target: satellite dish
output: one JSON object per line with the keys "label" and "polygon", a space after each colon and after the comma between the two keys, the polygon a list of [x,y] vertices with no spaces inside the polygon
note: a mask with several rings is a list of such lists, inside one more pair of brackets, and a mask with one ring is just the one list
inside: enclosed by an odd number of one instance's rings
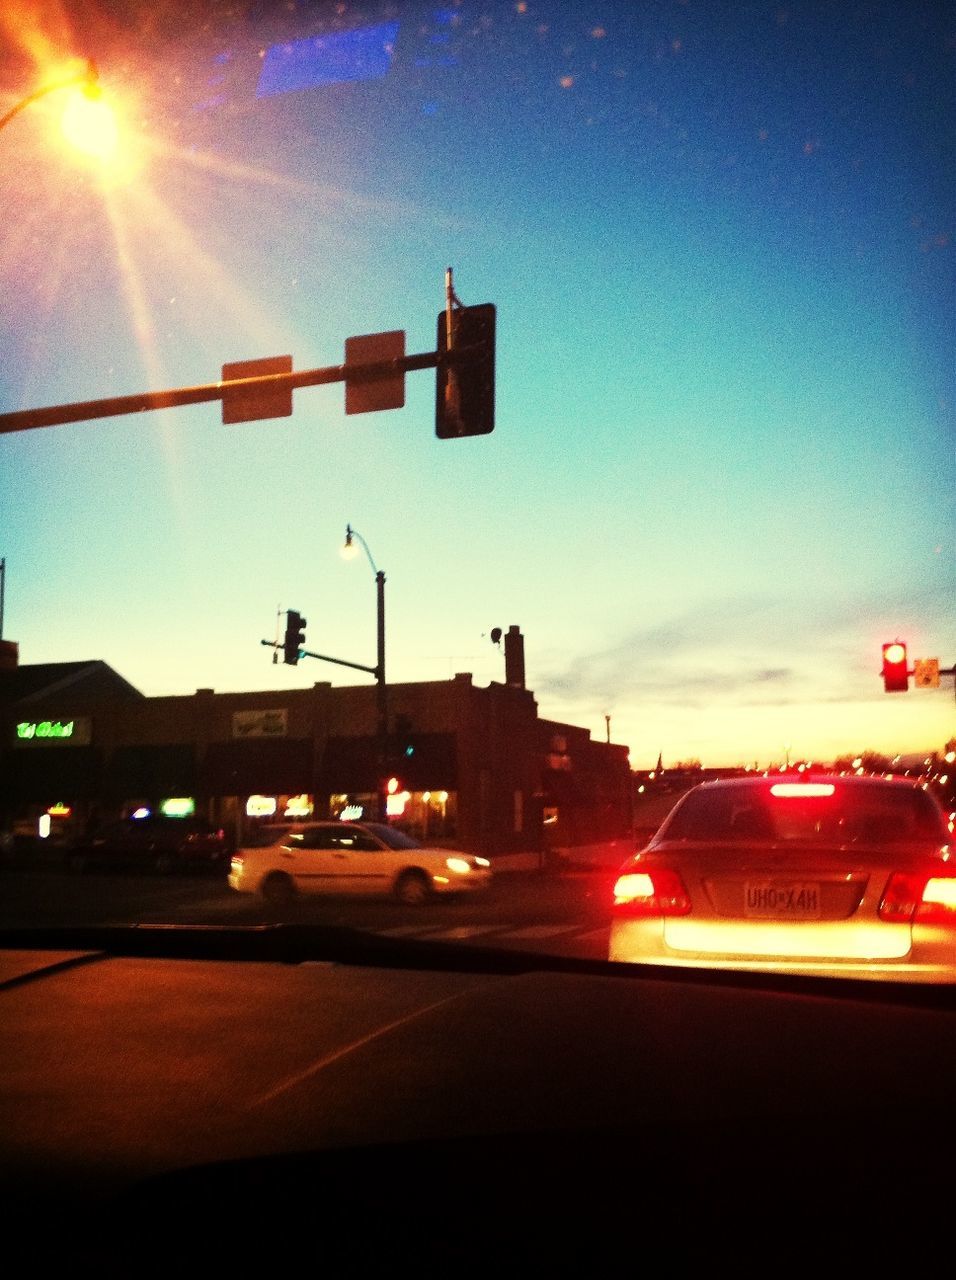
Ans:
{"label": "satellite dish", "polygon": [[497,645],[500,644],[502,633],[502,629],[499,627],[493,627],[490,633],[490,637],[493,643]]}

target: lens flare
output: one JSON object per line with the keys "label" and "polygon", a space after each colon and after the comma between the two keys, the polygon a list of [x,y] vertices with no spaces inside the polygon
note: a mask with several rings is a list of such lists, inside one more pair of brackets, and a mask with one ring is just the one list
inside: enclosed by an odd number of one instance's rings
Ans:
{"label": "lens flare", "polygon": [[70,92],[61,120],[61,128],[64,136],[77,150],[102,162],[108,162],[116,152],[118,131],[115,114],[99,88],[94,85]]}

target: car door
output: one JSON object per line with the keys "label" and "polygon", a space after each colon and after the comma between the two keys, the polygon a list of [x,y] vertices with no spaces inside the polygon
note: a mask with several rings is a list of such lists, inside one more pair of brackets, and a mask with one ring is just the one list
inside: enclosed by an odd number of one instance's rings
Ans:
{"label": "car door", "polygon": [[342,824],[331,831],[333,873],[337,892],[351,894],[372,895],[388,893],[393,879],[395,854],[381,844],[371,832],[346,824]]}
{"label": "car door", "polygon": [[324,824],[291,831],[281,843],[283,854],[282,870],[291,875],[299,892],[311,895],[339,892],[338,885],[342,870],[334,845],[334,830],[331,824]]}

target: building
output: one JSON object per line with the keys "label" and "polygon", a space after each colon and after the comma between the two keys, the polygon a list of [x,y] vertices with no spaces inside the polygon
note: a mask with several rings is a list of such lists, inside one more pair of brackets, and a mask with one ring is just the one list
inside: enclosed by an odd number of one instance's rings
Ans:
{"label": "building", "polygon": [[375,816],[388,784],[388,818],[414,835],[496,857],[519,853],[561,857],[578,848],[619,841],[628,848],[631,831],[631,777],[627,747],[593,740],[586,729],[540,718],[536,700],[524,683],[523,636],[512,626],[506,637],[506,681],[479,688],[467,672],[445,681],[388,685],[388,740],[380,739],[376,686],[334,687],[326,681],[296,690],[219,693],[203,688],[188,696],[145,697],[103,662],[28,665],[0,671],[0,829],[70,838],[105,818],[148,809],[201,814],[224,826],[239,844],[257,824],[310,816]]}

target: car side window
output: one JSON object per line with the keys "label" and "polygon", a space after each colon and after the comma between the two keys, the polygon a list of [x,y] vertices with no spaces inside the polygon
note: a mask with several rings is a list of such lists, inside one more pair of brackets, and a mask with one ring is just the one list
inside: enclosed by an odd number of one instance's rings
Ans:
{"label": "car side window", "polygon": [[363,832],[347,830],[335,833],[334,847],[345,850],[367,852],[379,850],[379,845],[371,836]]}
{"label": "car side window", "polygon": [[336,847],[334,829],[327,827],[318,827],[304,832],[301,841],[296,841],[298,847],[310,849],[328,849]]}

